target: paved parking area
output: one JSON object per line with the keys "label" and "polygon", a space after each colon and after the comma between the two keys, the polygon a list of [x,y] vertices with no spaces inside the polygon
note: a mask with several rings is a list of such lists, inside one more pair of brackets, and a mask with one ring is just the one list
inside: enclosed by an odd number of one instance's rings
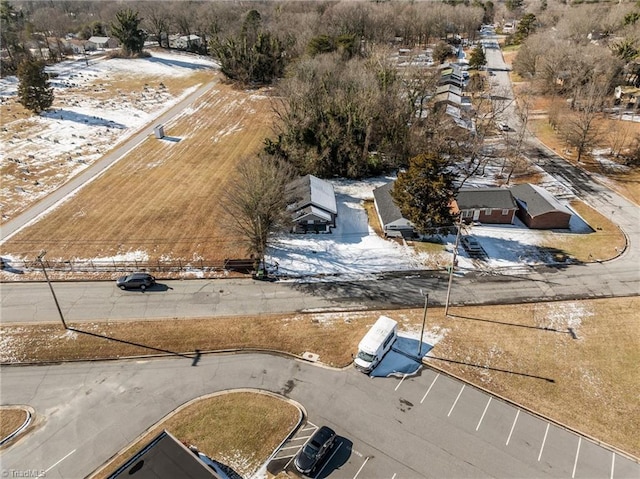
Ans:
{"label": "paved parking area", "polygon": [[[515,458],[524,466],[517,477],[607,478],[615,479],[640,477],[640,464],[596,443],[498,399],[480,390],[432,370],[424,369],[420,375],[400,378],[371,378],[380,389],[380,398],[387,402],[398,401],[388,405],[390,415],[399,411],[410,416],[409,420],[414,434],[424,434],[435,445],[447,448],[447,441],[477,443],[479,439],[484,447],[469,447],[465,457],[451,458],[451,473],[448,477],[456,477],[455,462],[462,461],[477,464],[490,457],[491,471],[484,467],[486,474],[493,477],[513,477],[513,472],[502,466]],[[397,451],[384,451],[376,448],[376,439],[360,440],[350,437],[349,432],[330,422],[330,414],[326,414],[327,422],[340,436],[330,458],[314,477],[365,478],[387,478],[391,479],[429,477],[442,465],[430,464],[429,452],[404,448]],[[275,473],[284,469],[296,475],[291,459],[317,427],[314,423],[307,423],[278,453],[268,470]],[[417,468],[415,457],[423,457],[423,468]],[[394,431],[380,431],[380,435],[393,435]]]}

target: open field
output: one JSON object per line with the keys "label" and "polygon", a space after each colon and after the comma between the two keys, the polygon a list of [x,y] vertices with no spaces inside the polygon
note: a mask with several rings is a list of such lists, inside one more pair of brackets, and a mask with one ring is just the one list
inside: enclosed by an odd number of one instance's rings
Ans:
{"label": "open field", "polygon": [[200,85],[211,81],[217,75],[212,61],[201,57],[155,52],[156,56],[136,60],[91,58],[88,66],[84,61],[69,61],[46,67],[49,74],[56,75],[51,81],[55,98],[52,108],[40,115],[33,115],[21,106],[16,99],[14,77],[0,78],[0,115],[2,122],[0,137],[4,147],[0,154],[0,171],[3,179],[0,191],[0,208],[3,222],[17,215],[95,162],[163,110]]}
{"label": "open field", "polygon": [[193,109],[186,111],[172,123],[165,126],[165,133],[177,141],[150,138],[63,204],[34,225],[19,232],[3,245],[3,250],[26,256],[36,254],[41,249],[48,249],[48,257],[83,258],[112,256],[138,250],[145,251],[151,260],[161,257],[195,259],[202,257],[214,260],[243,255],[244,251],[235,239],[229,238],[220,222],[222,214],[219,200],[229,177],[240,159],[257,151],[268,134],[271,124],[270,100],[260,94],[237,91],[227,85],[219,84],[200,99]]}
{"label": "open field", "polygon": [[[450,309],[451,317],[445,317],[442,308],[429,308],[425,341],[435,344],[426,361],[457,375],[637,456],[640,456],[640,437],[638,433],[637,386],[640,382],[640,324],[637,320],[640,297],[614,299],[477,307],[458,307]],[[319,361],[332,366],[347,366],[360,339],[380,313],[372,312],[332,313],[169,321],[74,324],[75,331],[63,331],[59,325],[7,326],[0,328],[2,362],[42,361],[164,353],[191,353],[196,349],[203,351],[230,349],[265,348],[299,355],[306,351],[319,354]],[[399,322],[401,331],[419,334],[423,310],[384,311]],[[569,328],[576,334],[574,340]]]}
{"label": "open field", "polygon": [[250,392],[233,392],[198,400],[183,407],[173,414],[154,425],[146,434],[115,458],[99,472],[90,477],[97,479],[105,478],[114,471],[151,439],[165,429],[184,443],[196,446],[200,452],[217,461],[229,466],[244,477],[251,477],[295,426],[299,418],[299,411],[294,405],[270,395]]}

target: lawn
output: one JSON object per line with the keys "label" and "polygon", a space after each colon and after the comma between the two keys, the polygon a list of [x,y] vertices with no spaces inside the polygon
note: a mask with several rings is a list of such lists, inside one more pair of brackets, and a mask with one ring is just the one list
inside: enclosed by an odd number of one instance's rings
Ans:
{"label": "lawn", "polygon": [[247,392],[233,392],[226,394],[219,394],[189,403],[151,427],[141,438],[119,454],[90,478],[101,479],[106,477],[124,463],[145,444],[165,428],[183,443],[196,446],[198,450],[213,459],[231,467],[243,477],[250,477],[268,458],[275,449],[287,436],[298,422],[300,415],[298,408],[279,398],[266,394]]}
{"label": "lawn", "polygon": [[[637,408],[637,386],[640,382],[640,324],[637,320],[640,297],[515,305],[450,308],[451,317],[445,317],[442,308],[429,308],[427,331],[431,337],[443,336],[429,354],[428,363],[444,369],[632,454],[640,455],[640,438],[635,427],[640,419]],[[3,362],[118,357],[167,351],[190,354],[196,349],[203,351],[242,348],[267,348],[299,355],[307,351],[319,354],[319,361],[327,365],[342,366],[349,364],[359,341],[381,312],[332,313],[168,321],[75,324],[74,328],[92,333],[66,332],[56,325],[4,326],[0,329],[0,338],[5,346],[1,353]],[[400,329],[416,334],[420,329],[423,310],[384,311],[400,323]],[[111,340],[97,335],[134,342],[141,346]]]}
{"label": "lawn", "polygon": [[0,406],[0,440],[5,438],[14,432],[24,423],[27,418],[27,412],[23,409],[18,407],[4,406]]}

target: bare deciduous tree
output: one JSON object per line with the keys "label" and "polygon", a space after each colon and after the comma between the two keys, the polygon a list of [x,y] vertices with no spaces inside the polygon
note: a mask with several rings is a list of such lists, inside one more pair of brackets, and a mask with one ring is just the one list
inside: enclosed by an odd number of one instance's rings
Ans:
{"label": "bare deciduous tree", "polygon": [[576,149],[577,153],[577,162],[580,162],[584,154],[588,152],[596,143],[600,137],[601,133],[595,120],[601,113],[606,93],[605,86],[592,82],[576,89],[572,101],[572,109],[564,116],[559,128],[561,135],[568,144]]}
{"label": "bare deciduous tree", "polygon": [[271,243],[275,234],[287,229],[291,223],[291,217],[286,207],[291,202],[286,193],[286,186],[293,178],[293,170],[288,164],[274,157],[265,154],[261,154],[240,162],[236,170],[234,178],[222,199],[222,205],[226,214],[224,221],[231,231],[235,232],[246,246],[249,253],[263,263],[267,248]]}

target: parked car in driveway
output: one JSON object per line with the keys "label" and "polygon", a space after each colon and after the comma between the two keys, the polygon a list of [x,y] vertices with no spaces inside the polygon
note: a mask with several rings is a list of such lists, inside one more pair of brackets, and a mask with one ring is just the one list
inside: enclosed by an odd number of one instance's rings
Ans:
{"label": "parked car in driveway", "polygon": [[462,237],[461,237],[460,241],[465,249],[470,252],[477,252],[482,251],[482,247],[481,246],[477,240],[471,236],[464,236]]}
{"label": "parked car in driveway", "polygon": [[294,461],[294,465],[297,470],[303,474],[308,475],[315,471],[321,463],[333,445],[337,434],[330,428],[326,426],[322,426],[315,432],[300,450],[295,457]]}
{"label": "parked car in driveway", "polygon": [[129,289],[138,289],[144,290],[149,287],[155,285],[156,281],[155,277],[147,273],[134,273],[129,275],[120,277],[116,281],[117,286],[122,290]]}

